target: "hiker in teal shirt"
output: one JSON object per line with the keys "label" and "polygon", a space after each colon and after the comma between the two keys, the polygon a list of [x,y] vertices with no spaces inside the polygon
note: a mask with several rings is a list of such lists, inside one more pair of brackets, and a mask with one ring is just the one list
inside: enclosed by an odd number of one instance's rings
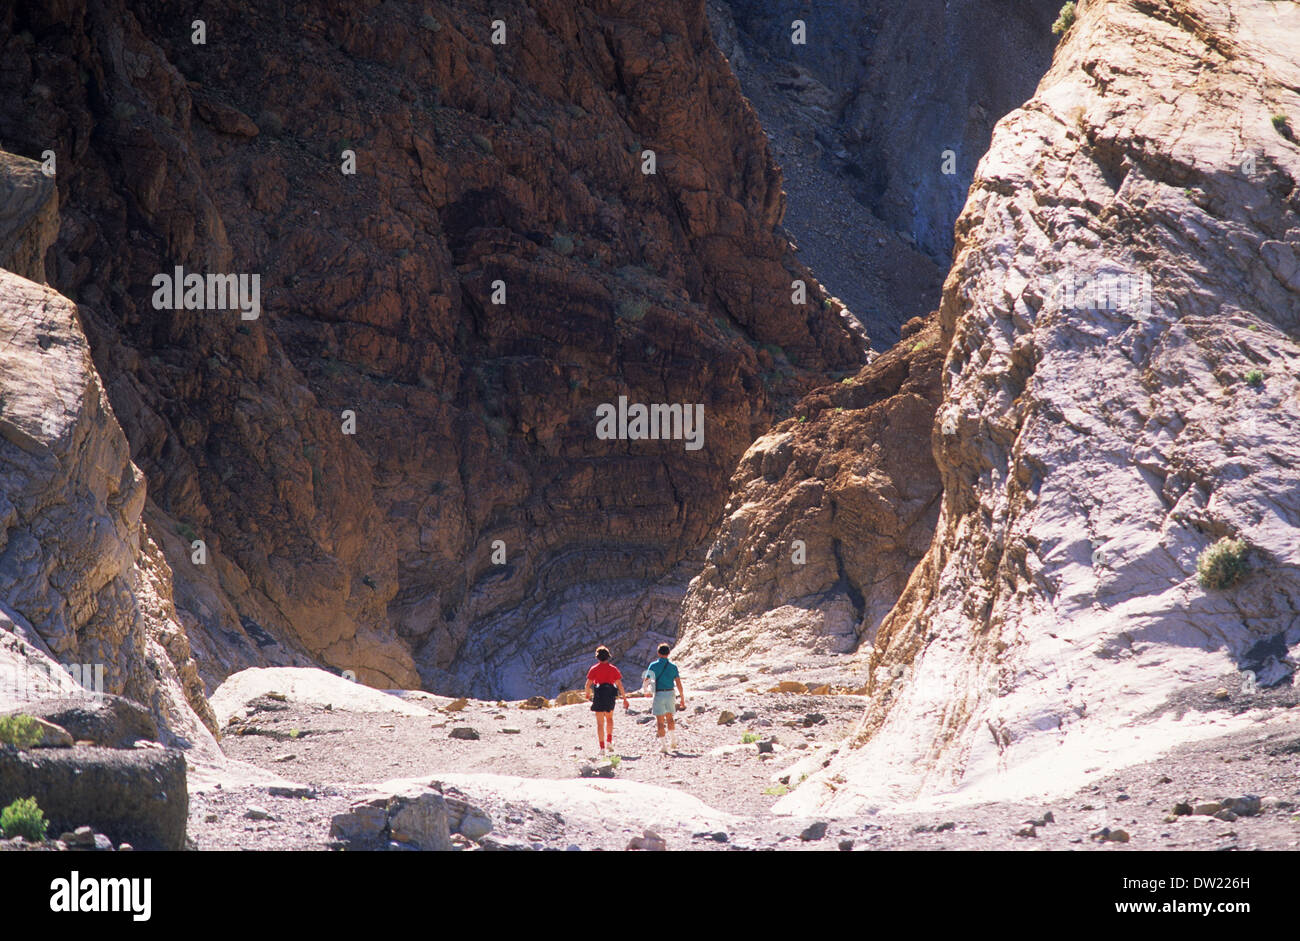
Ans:
{"label": "hiker in teal shirt", "polygon": [[[668,660],[669,644],[661,644],[658,648],[659,658],[650,664],[643,676],[647,679],[654,678],[655,688],[652,710],[657,722],[657,736],[661,741],[661,752],[669,754],[669,741],[671,741],[671,750],[675,752],[678,748],[675,732],[674,708],[685,709],[686,705],[684,691],[677,666]],[[674,695],[674,684],[677,692],[676,702]],[[671,734],[671,740],[665,737]]]}

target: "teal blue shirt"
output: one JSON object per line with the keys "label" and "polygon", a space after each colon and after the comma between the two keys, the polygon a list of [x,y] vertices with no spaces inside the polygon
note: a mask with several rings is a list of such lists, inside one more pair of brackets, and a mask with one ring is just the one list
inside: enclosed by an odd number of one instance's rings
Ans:
{"label": "teal blue shirt", "polygon": [[649,664],[648,671],[656,676],[656,691],[671,691],[674,687],[674,682],[679,676],[678,668],[666,658],[660,658]]}

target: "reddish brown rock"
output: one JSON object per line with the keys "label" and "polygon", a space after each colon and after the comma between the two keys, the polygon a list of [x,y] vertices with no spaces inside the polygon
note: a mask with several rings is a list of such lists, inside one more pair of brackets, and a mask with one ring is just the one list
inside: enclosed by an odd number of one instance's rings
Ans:
{"label": "reddish brown rock", "polygon": [[883,617],[890,611],[929,544],[937,518],[941,485],[931,450],[931,428],[939,398],[942,355],[934,316],[924,322],[918,317],[905,326],[903,341],[851,378],[808,394],[794,409],[795,415],[756,441],[739,462],[726,512],[701,574],[692,581],[683,611],[679,656],[689,668],[710,673],[815,664],[818,654],[842,654],[870,644]]}
{"label": "reddish brown rock", "polygon": [[[422,8],[375,2],[296,3],[283,10],[224,1],[205,5],[206,45],[192,44],[188,19],[158,0],[70,1],[53,6],[23,5],[0,17],[0,140],[28,156],[55,149],[63,222],[50,280],[79,302],[103,381],[150,487],[146,517],[175,574],[177,611],[208,684],[242,666],[319,662],[374,683],[521,697],[574,684],[594,640],[672,634],[687,575],[683,562],[716,520],[734,462],[780,407],[831,371],[857,368],[860,349],[814,283],[806,307],[791,306],[791,280],[806,276],[775,229],[782,212],[781,181],[756,120],[708,36],[701,3],[433,3]],[[623,394],[639,402],[704,403],[708,418],[704,449],[688,453],[679,442],[598,442],[593,410]],[[177,264],[189,271],[259,273],[263,314],[247,323],[234,311],[154,310],[152,278]],[[505,20],[507,44],[490,44],[491,20]],[[645,149],[656,152],[657,174],[639,172]],[[194,540],[206,543],[206,565],[190,562]],[[356,412],[356,435],[342,434],[343,411]],[[340,173],[345,151],[356,153],[356,175]],[[492,304],[493,282],[505,282],[506,304]],[[505,564],[493,564],[493,541],[504,542]]]}

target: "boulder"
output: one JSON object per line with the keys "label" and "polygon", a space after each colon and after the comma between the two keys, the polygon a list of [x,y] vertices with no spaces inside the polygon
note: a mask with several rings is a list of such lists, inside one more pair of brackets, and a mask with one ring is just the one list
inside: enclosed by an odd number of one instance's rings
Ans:
{"label": "boulder", "polygon": [[1253,795],[1242,795],[1244,796],[1224,798],[1220,802],[1222,808],[1238,816],[1255,816],[1260,812],[1262,805],[1261,797]]}
{"label": "boulder", "polygon": [[664,851],[668,849],[666,841],[653,830],[646,829],[641,836],[633,837],[626,846],[626,850],[660,851]]}
{"label": "boulder", "polygon": [[532,851],[533,847],[527,842],[517,838],[492,836],[490,835],[483,838],[480,842],[481,850],[488,851],[505,852]]}
{"label": "boulder", "polygon": [[36,723],[41,733],[41,738],[34,743],[33,747],[44,748],[54,748],[71,747],[74,743],[73,737],[64,729],[58,725],[30,713],[25,710],[18,710],[14,714],[26,715]]}
{"label": "boulder", "polygon": [[87,741],[96,745],[113,748],[129,748],[138,740],[157,741],[159,737],[157,724],[152,714],[144,707],[122,696],[101,694],[53,699],[47,699],[25,704],[19,711],[62,727],[75,741]]}
{"label": "boulder", "polygon": [[800,834],[800,839],[806,842],[818,841],[824,838],[828,828],[828,824],[823,821],[817,821],[807,826]]}
{"label": "boulder", "polygon": [[400,795],[391,799],[388,806],[389,831],[392,839],[423,850],[438,851],[448,851],[452,849],[447,819],[447,809],[443,796],[429,788],[413,795]]}
{"label": "boulder", "polygon": [[335,815],[331,821],[330,835],[332,839],[353,845],[358,848],[377,848],[388,826],[388,819],[386,809],[388,799],[384,798],[380,803],[357,802],[347,812]]}
{"label": "boulder", "polygon": [[0,747],[0,808],[21,797],[35,797],[54,832],[71,831],[87,825],[119,842],[127,841],[140,849],[175,850],[184,849],[188,808],[185,755],[177,749],[120,750],[89,746],[77,746],[65,749],[25,751]]}
{"label": "boulder", "polygon": [[358,850],[395,849],[415,849],[431,851],[449,851],[453,849],[448,821],[448,808],[443,795],[433,788],[416,785],[393,792],[377,792],[354,802],[347,812],[336,815],[331,820],[330,835],[332,839]]}
{"label": "boulder", "polygon": [[[467,801],[461,793],[454,789],[445,789],[443,796],[446,807],[448,830],[454,834],[461,834],[469,839],[477,841],[493,830],[493,824],[490,816],[483,810]],[[435,790],[440,786],[434,783]]]}

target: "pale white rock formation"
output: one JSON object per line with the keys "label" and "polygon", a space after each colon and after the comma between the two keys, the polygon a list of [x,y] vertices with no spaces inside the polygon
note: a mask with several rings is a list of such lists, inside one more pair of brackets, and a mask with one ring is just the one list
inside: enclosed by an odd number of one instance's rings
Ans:
{"label": "pale white rock formation", "polygon": [[701,830],[725,829],[736,823],[734,815],[714,809],[697,798],[674,789],[636,782],[606,779],[541,779],[482,773],[439,772],[416,778],[391,780],[375,786],[374,791],[385,793],[401,793],[436,782],[456,788],[472,799],[506,801],[562,814],[567,820],[600,827],[617,820],[619,826],[668,830],[675,828]]}
{"label": "pale white rock formation", "polygon": [[[1066,36],[1034,99],[999,123],[956,228],[957,251],[940,312],[947,359],[933,442],[945,493],[935,539],[865,658],[872,676],[868,712],[851,746],[777,805],[779,811],[849,813],[873,806],[1069,790],[1100,769],[1149,757],[1175,744],[1219,733],[1246,719],[1178,708],[1178,700],[1224,682],[1287,682],[1300,638],[1300,154],[1300,8],[1293,4],[1215,0],[1091,0]],[[1246,580],[1223,590],[1200,586],[1196,573],[1199,554],[1224,535],[1250,545]]]}
{"label": "pale white rock formation", "polygon": [[[86,668],[91,678],[102,665],[103,691],[127,696],[150,707],[168,743],[215,753],[214,725],[185,635],[172,608],[170,571],[140,518],[145,501],[144,478],[130,459],[127,441],[112,411],[91,358],[75,305],[52,289],[0,269],[0,615],[0,630],[21,643],[6,642],[4,659],[26,673],[53,663]],[[17,702],[36,693],[69,691],[65,673],[8,696]],[[44,252],[34,246],[28,255],[40,259]]]}
{"label": "pale white rock formation", "polygon": [[330,705],[334,710],[368,713],[391,713],[415,716],[431,716],[430,710],[391,693],[371,688],[322,669],[291,667],[248,668],[227,678],[210,698],[210,704],[219,721],[224,724],[233,716],[240,714],[253,700],[272,692],[283,694],[287,700],[299,704],[323,706]]}

